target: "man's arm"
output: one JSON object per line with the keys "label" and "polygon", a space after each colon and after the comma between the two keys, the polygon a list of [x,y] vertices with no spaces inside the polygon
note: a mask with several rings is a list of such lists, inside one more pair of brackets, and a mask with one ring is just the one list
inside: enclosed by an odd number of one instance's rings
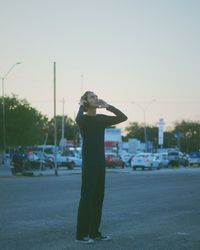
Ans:
{"label": "man's arm", "polygon": [[78,125],[81,126],[83,123],[83,118],[84,114],[83,116],[84,110],[84,106],[82,105],[80,105],[79,110],[78,112],[75,120]]}
{"label": "man's arm", "polygon": [[109,105],[106,107],[106,111],[107,110],[115,114],[115,116],[105,116],[105,120],[104,123],[105,127],[111,126],[125,121],[129,118],[126,115],[118,109],[111,105]]}

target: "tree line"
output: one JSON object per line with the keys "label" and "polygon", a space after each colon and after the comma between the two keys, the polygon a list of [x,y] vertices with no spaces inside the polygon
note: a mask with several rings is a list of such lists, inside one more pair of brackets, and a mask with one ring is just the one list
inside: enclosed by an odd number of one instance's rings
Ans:
{"label": "tree line", "polygon": [[[4,97],[5,109],[6,142],[6,146],[13,147],[20,146],[24,147],[32,145],[39,145],[44,143],[46,134],[48,133],[48,137],[47,144],[54,144],[54,118],[50,119],[31,106],[26,99],[21,99],[15,95]],[[186,152],[199,151],[200,147],[200,122],[188,121],[183,120],[179,122],[175,122],[174,127],[171,131],[164,131],[164,143],[163,147],[168,148],[180,146],[182,152]],[[64,117],[65,125],[64,137],[78,145],[79,141],[79,129],[74,120],[67,116]],[[135,138],[144,143],[144,129],[143,125],[136,122],[130,122],[128,126],[125,129],[126,134],[122,139],[127,142],[129,138]],[[147,140],[153,143],[154,148],[158,148],[158,127],[146,125],[147,135]],[[3,114],[2,105],[0,105],[0,150],[3,150]],[[62,120],[62,116],[56,116],[57,126],[58,142],[61,138]],[[0,99],[0,104],[2,104],[2,96]]]}
{"label": "tree line", "polygon": [[[172,130],[164,132],[164,141],[163,148],[180,148],[181,151],[184,152],[188,153],[200,150],[200,122],[188,121],[183,120],[179,122],[175,122],[174,127]],[[136,138],[140,140],[140,141],[144,143],[145,142],[144,135],[144,127],[143,125],[136,122],[132,122],[124,129],[127,133],[123,140],[127,141],[130,138]],[[152,142],[155,149],[159,147],[158,142],[158,127],[154,126],[146,126],[147,134],[147,140]]]}

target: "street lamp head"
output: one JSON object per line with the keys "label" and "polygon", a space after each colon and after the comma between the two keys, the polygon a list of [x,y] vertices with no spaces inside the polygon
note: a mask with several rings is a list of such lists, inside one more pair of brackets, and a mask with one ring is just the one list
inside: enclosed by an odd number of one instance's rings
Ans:
{"label": "street lamp head", "polygon": [[18,62],[16,63],[17,65],[22,64],[22,62]]}

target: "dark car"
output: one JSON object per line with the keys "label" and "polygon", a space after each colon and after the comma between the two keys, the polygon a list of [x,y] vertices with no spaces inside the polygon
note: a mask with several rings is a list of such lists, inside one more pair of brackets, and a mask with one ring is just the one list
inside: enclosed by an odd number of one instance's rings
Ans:
{"label": "dark car", "polygon": [[189,157],[189,165],[192,166],[200,166],[200,152],[194,152],[190,154]]}
{"label": "dark car", "polygon": [[190,164],[189,163],[188,155],[183,153],[179,152],[179,164],[182,166],[186,167]]}
{"label": "dark car", "polygon": [[168,156],[169,166],[173,166],[171,167],[175,166],[179,166],[179,152],[177,151],[170,151],[169,153],[168,151]]}
{"label": "dark car", "polygon": [[108,154],[105,156],[106,162],[106,167],[111,168],[120,167],[124,168],[125,164],[125,162],[120,158],[122,157],[117,156],[114,154]]}
{"label": "dark car", "polygon": [[18,151],[16,151],[13,155],[11,162],[11,168],[12,174],[18,173],[22,173],[24,169],[23,162],[23,155]]}

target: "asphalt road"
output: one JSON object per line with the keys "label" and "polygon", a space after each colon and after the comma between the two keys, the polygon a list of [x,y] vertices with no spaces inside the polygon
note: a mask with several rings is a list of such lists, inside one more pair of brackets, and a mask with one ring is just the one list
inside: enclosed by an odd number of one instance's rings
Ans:
{"label": "asphalt road", "polygon": [[90,249],[101,250],[105,248],[107,250],[139,250],[200,250],[200,171],[199,170],[175,171],[159,171],[145,172],[139,171],[127,173],[108,173],[106,179],[106,191],[101,228],[103,232],[112,236],[112,240],[108,242],[96,242],[91,245],[83,245],[75,242],[76,217],[80,191],[80,175],[31,177],[8,177],[0,178],[0,249],[5,250],[75,250]]}

